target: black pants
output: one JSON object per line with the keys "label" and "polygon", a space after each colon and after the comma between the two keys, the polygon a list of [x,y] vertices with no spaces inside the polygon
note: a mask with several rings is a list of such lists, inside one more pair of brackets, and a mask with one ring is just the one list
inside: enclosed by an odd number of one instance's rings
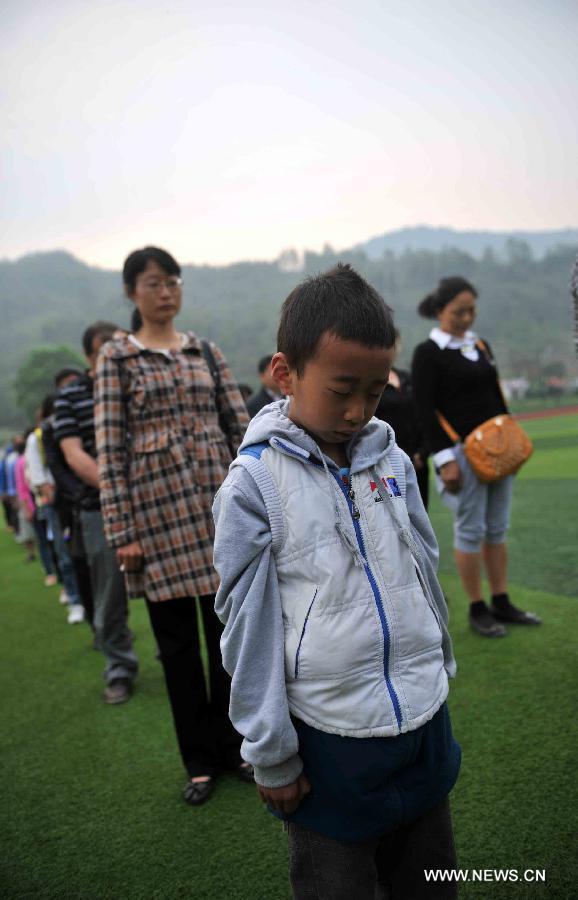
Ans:
{"label": "black pants", "polygon": [[11,528],[17,533],[18,531],[18,513],[16,503],[12,501],[12,499],[7,496],[3,496],[2,501],[6,525]]}
{"label": "black pants", "polygon": [[456,860],[449,803],[447,797],[443,802],[410,825],[401,827],[380,839],[357,843],[334,840],[292,823],[288,824],[290,859],[290,877],[294,900],[394,900],[452,900],[457,897],[457,882],[425,881],[424,869],[456,869]]}
{"label": "black pants", "polygon": [[416,474],[418,487],[424,506],[427,512],[429,499],[429,467],[426,459],[425,465],[420,469],[416,470]]}
{"label": "black pants", "polygon": [[187,597],[158,602],[147,602],[151,624],[159,648],[181,756],[189,776],[214,775],[223,769],[235,769],[241,764],[240,751],[241,738],[232,726],[228,715],[230,691],[230,679],[221,664],[220,639],[223,628],[214,611],[214,594],[199,598],[208,659],[209,685],[206,685],[200,650],[200,642],[195,599]]}
{"label": "black pants", "polygon": [[85,619],[91,627],[93,627],[94,613],[94,602],[90,574],[90,569],[87,562],[86,557],[75,556],[77,557],[71,557],[79,590],[81,602],[85,612]]}

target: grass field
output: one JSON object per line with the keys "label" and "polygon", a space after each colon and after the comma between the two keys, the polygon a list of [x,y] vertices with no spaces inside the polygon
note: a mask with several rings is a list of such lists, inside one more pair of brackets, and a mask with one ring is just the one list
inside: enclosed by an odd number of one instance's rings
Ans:
{"label": "grass field", "polygon": [[[43,588],[39,567],[22,563],[22,552],[8,535],[1,534],[1,717],[0,889],[2,897],[132,900],[138,898],[190,898],[204,900],[287,900],[286,843],[280,825],[261,808],[253,788],[225,776],[208,806],[193,810],[178,799],[183,782],[161,675],[142,602],[134,602],[130,613],[142,669],[136,694],[127,706],[107,707],[100,701],[102,660],[92,648],[87,627],[66,625],[57,590]],[[463,749],[463,768],[452,798],[459,862],[463,869],[545,869],[546,884],[463,884],[461,898],[575,898],[578,879],[576,856],[576,631],[578,627],[576,517],[578,495],[578,416],[524,422],[535,441],[536,452],[516,484],[512,529],[512,595],[517,602],[543,615],[543,628],[514,630],[502,641],[485,641],[471,634],[466,623],[466,600],[452,571],[450,522],[436,498],[432,498],[432,516],[442,547],[442,582],[449,599],[459,672],[449,699],[456,733]]]}

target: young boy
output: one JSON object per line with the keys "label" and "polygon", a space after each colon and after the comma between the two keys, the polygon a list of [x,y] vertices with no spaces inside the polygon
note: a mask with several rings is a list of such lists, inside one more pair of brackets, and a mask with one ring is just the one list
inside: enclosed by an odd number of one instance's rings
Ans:
{"label": "young boy", "polygon": [[287,399],[268,405],[251,421],[239,454],[215,500],[215,565],[222,579],[215,610],[226,626],[221,643],[224,665],[232,676],[230,717],[243,738],[242,757],[253,765],[259,793],[272,812],[286,821],[290,845],[290,875],[294,898],[359,899],[387,896],[395,898],[454,897],[454,884],[426,881],[423,870],[456,867],[448,799],[458,774],[461,752],[453,737],[445,701],[455,668],[443,595],[436,578],[437,544],[418,491],[415,473],[409,458],[397,446],[390,426],[372,417],[388,378],[396,332],[388,309],[378,293],[347,265],[339,266],[298,286],[284,302],[272,370]]}

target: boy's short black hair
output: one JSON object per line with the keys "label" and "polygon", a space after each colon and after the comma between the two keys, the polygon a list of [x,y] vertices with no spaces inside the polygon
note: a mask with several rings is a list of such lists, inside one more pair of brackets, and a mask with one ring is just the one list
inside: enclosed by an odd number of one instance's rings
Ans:
{"label": "boy's short black hair", "polygon": [[84,352],[87,357],[91,356],[93,349],[94,338],[99,337],[104,343],[112,339],[113,335],[119,328],[116,324],[104,321],[97,321],[88,327],[83,334],[82,341]]}
{"label": "boy's short black hair", "polygon": [[315,357],[321,336],[325,333],[331,333],[342,340],[353,341],[369,347],[392,347],[395,342],[395,330],[390,309],[376,290],[348,264],[338,263],[334,268],[304,281],[289,294],[282,307],[277,340],[277,350],[284,353],[290,366],[301,376],[307,361]]}
{"label": "boy's short black hair", "polygon": [[54,384],[57,389],[59,389],[62,381],[67,378],[74,375],[80,377],[83,373],[81,369],[77,367],[65,367],[57,372],[57,373],[54,377]]}
{"label": "boy's short black hair", "polygon": [[40,408],[40,417],[43,421],[50,416],[51,416],[54,408],[54,402],[55,398],[53,394],[51,394],[44,397],[41,403]]}

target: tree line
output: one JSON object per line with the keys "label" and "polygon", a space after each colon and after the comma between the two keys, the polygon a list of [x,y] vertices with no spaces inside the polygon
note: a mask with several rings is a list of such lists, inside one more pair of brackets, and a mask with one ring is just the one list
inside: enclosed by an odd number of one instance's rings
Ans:
{"label": "tree line", "polygon": [[[362,249],[338,252],[327,245],[321,253],[305,252],[301,271],[287,271],[288,266],[275,262],[243,262],[221,267],[184,265],[184,304],[178,324],[216,342],[223,349],[238,380],[256,384],[256,360],[274,350],[279,309],[284,298],[301,278],[327,269],[339,261],[349,262],[376,287],[392,308],[403,339],[402,364],[408,365],[414,345],[425,338],[432,324],[418,318],[416,311],[419,300],[434,288],[441,276],[460,274],[472,282],[479,291],[479,315],[476,329],[492,343],[503,376],[525,376],[535,383],[545,371],[573,371],[572,313],[567,283],[577,248],[562,244],[536,259],[527,243],[511,239],[505,255],[496,255],[490,248],[479,258],[452,247],[440,251],[410,250],[397,254],[387,250],[378,258],[369,258]],[[43,385],[49,387],[49,370],[57,358],[65,365],[80,361],[80,338],[86,326],[97,319],[106,319],[128,328],[132,304],[123,296],[120,273],[91,267],[64,252],[34,254],[13,262],[0,262],[0,426],[19,426],[30,421],[30,412],[41,398],[30,396]]]}

